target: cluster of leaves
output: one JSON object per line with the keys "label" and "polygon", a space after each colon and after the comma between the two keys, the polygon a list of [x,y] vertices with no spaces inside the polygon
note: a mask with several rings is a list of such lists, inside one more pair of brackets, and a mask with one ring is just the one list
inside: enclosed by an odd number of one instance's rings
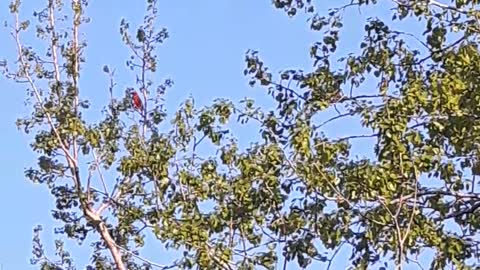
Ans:
{"label": "cluster of leaves", "polygon": [[[311,50],[315,70],[310,73],[288,70],[280,74],[280,83],[274,82],[271,75],[255,51],[247,56],[247,73],[252,75],[252,84],[258,82],[268,87],[269,92],[278,103],[278,111],[271,132],[278,137],[271,142],[276,143],[288,138],[288,146],[293,156],[290,165],[296,175],[292,184],[303,191],[301,212],[312,214],[304,216],[305,224],[298,227],[303,235],[316,233],[327,249],[334,249],[347,242],[352,248],[352,265],[363,268],[394,257],[398,266],[427,250],[433,250],[437,253],[430,266],[435,269],[443,269],[448,263],[462,269],[474,266],[478,257],[478,221],[475,214],[480,197],[474,181],[477,172],[478,145],[475,139],[478,135],[478,42],[479,25],[477,18],[479,13],[476,1],[455,1],[455,5],[450,6],[432,1],[399,1],[394,8],[393,20],[407,20],[410,15],[425,22],[425,43],[417,37],[423,48],[410,49],[411,45],[405,41],[410,34],[395,29],[377,18],[370,18],[365,26],[365,36],[360,45],[362,54],[343,57],[335,56],[342,24],[339,20],[345,9],[351,6],[374,5],[377,1],[354,1],[342,8],[332,10],[328,17],[314,23],[311,28],[316,31],[323,30],[323,40],[314,44]],[[358,116],[362,125],[372,134],[342,138],[326,138],[315,135],[323,125],[316,125],[314,117],[331,106],[344,110],[323,123],[335,123],[340,118]],[[349,142],[360,137],[374,137],[376,142],[373,146],[375,159],[355,160],[349,157]],[[367,95],[357,94],[367,77],[378,78],[378,92]],[[333,212],[327,216],[323,207],[313,212],[309,205],[317,200],[323,206],[328,202],[336,203]],[[344,62],[346,69],[342,70],[331,64],[335,59]],[[297,85],[299,89],[291,89],[289,85]]]}
{"label": "cluster of leaves", "polygon": [[[479,170],[477,141],[480,136],[480,111],[478,34],[479,30],[477,2],[464,0],[450,6],[433,1],[393,1],[393,23],[413,17],[425,22],[423,37],[415,37],[422,49],[407,42],[412,35],[398,30],[376,17],[366,21],[364,38],[359,44],[362,53],[344,57],[336,54],[343,28],[342,15],[348,8],[378,5],[376,1],[360,0],[330,11],[327,16],[318,15],[312,1],[273,1],[274,6],[294,17],[303,9],[311,18],[311,28],[324,36],[310,48],[314,71],[285,70],[276,79],[255,51],[247,53],[245,74],[251,78],[251,85],[260,84],[278,105],[274,111],[267,111],[248,99],[238,105],[227,100],[218,100],[208,107],[196,108],[193,99],[185,101],[172,118],[170,131],[161,133],[159,127],[167,117],[163,107],[163,94],[173,84],[169,79],[157,86],[153,80],[157,67],[155,50],[169,35],[165,29],[155,30],[156,1],[148,0],[145,21],[130,35],[130,24],[123,19],[119,30],[123,41],[133,52],[126,65],[138,75],[135,85],[127,89],[121,100],[113,94],[115,73],[106,66],[102,69],[111,77],[111,99],[99,123],[86,123],[81,112],[89,107],[78,86],[79,65],[86,60],[82,54],[86,42],[77,41],[78,27],[89,20],[83,16],[87,1],[72,1],[72,34],[59,32],[54,15],[63,9],[62,1],[50,0],[47,8],[35,14],[39,23],[36,29],[38,36],[50,42],[46,55],[54,65],[50,70],[41,55],[20,43],[19,34],[29,28],[30,23],[18,21],[19,0],[10,5],[16,20],[13,31],[19,50],[18,72],[4,72],[16,81],[28,81],[32,98],[32,115],[17,122],[25,132],[36,132],[32,148],[39,153],[38,166],[25,171],[28,178],[49,187],[56,201],[53,217],[64,224],[56,231],[82,243],[90,233],[96,232],[101,236],[92,243],[92,269],[193,269],[247,269],[285,267],[293,260],[304,269],[316,261],[330,267],[339,249],[350,247],[352,268],[364,269],[394,260],[398,267],[415,261],[414,257],[432,249],[436,255],[429,264],[432,269],[442,269],[450,264],[461,270],[471,268],[479,257],[478,242],[480,195],[474,179]],[[165,247],[181,251],[177,260],[160,265],[139,255],[147,235],[154,235]],[[59,262],[47,260],[35,229],[33,263],[41,263],[43,269],[74,269],[72,260],[61,242],[57,243]],[[369,133],[338,138],[328,137],[321,131],[327,125],[340,124],[344,118],[355,118]],[[258,126],[262,139],[241,150],[237,138],[228,131],[235,119],[239,124]],[[352,142],[361,138],[371,138],[372,158],[353,158]],[[129,94],[134,88],[141,94],[145,108],[140,120],[133,120]],[[378,82],[376,90],[365,94],[360,92],[368,77]],[[338,115],[320,122],[324,113],[333,109]],[[201,154],[197,148],[201,144],[208,144],[210,154]],[[346,67],[339,70],[336,59]]]}

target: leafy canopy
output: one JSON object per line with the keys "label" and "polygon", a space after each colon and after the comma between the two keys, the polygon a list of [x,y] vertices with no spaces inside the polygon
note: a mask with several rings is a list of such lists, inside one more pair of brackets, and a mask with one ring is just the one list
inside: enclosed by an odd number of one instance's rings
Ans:
{"label": "leafy canopy", "polygon": [[[447,2],[403,0],[393,1],[355,0],[322,14],[311,0],[272,0],[273,6],[291,16],[308,16],[311,30],[319,33],[320,39],[311,46],[310,53],[313,63],[310,71],[286,69],[277,74],[269,70],[256,50],[247,52],[245,74],[252,84],[265,89],[277,106],[273,111],[248,99],[238,102],[218,100],[206,107],[197,107],[192,99],[186,100],[174,115],[166,115],[162,96],[173,83],[170,79],[158,85],[154,80],[158,64],[154,50],[169,37],[167,30],[156,27],[157,2],[148,0],[145,21],[135,28],[124,18],[119,26],[122,40],[132,53],[126,64],[138,78],[121,96],[114,94],[115,82],[114,71],[106,65],[102,70],[111,78],[110,99],[97,122],[86,121],[83,113],[90,108],[78,82],[81,66],[88,59],[84,52],[88,41],[81,39],[81,25],[88,23],[86,0],[49,0],[45,9],[35,13],[32,21],[19,19],[20,0],[10,4],[12,34],[18,49],[17,70],[3,63],[4,74],[16,82],[26,82],[31,115],[17,121],[19,129],[35,135],[31,146],[38,156],[38,164],[25,172],[28,178],[49,188],[56,203],[52,216],[62,224],[55,232],[65,239],[72,239],[92,247],[90,269],[259,269],[290,268],[295,263],[303,268],[320,266],[331,268],[339,249],[350,251],[349,265],[354,269],[397,266],[417,263],[432,269],[444,269],[448,264],[458,269],[473,269],[479,258],[479,220],[480,194],[475,176],[479,174],[480,106],[480,58],[478,48],[480,20],[477,0],[459,0]],[[41,265],[41,269],[75,269],[74,261],[59,239],[56,243],[58,260],[49,259],[42,246],[39,226],[35,231],[32,263]],[[179,250],[177,260],[170,262],[140,256],[146,235],[153,235],[165,248]],[[390,9],[391,19],[369,18],[359,29],[344,29],[344,16],[347,12],[362,11],[371,8]],[[236,135],[229,131],[233,124],[256,128],[262,137],[241,150]],[[343,44],[340,36],[363,30],[357,53],[340,53]],[[348,137],[325,136],[325,127],[355,123],[363,128],[352,128]],[[30,47],[21,40],[23,32],[31,30],[46,44],[46,51]],[[144,112],[135,112],[130,101],[132,90],[138,91],[144,104]],[[401,25],[414,20],[419,32],[403,31]],[[362,143],[371,149],[371,156],[351,148]],[[436,254],[430,261],[416,259],[428,250]],[[197,146],[208,144],[209,153],[199,153]]]}

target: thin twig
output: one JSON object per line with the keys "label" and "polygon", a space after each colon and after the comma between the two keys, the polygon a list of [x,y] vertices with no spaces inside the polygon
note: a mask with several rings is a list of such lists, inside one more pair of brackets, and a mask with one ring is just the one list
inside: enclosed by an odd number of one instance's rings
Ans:
{"label": "thin twig", "polygon": [[[74,57],[73,58],[73,71],[72,73],[73,87],[76,92],[74,96],[74,108],[75,118],[78,114],[79,96],[78,80],[79,76],[79,55],[80,53],[78,43],[78,33],[79,27],[81,23],[81,12],[82,6],[79,0],[72,0],[72,7],[74,15],[73,20],[73,30],[72,44]],[[78,159],[78,155],[77,142],[76,136],[73,136],[73,146],[74,152],[73,154],[75,159]]]}
{"label": "thin twig", "polygon": [[326,270],[329,270],[331,266],[334,259],[342,247],[345,243],[346,242],[342,242],[336,249],[332,255],[333,256],[329,259],[328,260],[329,262],[327,266]]}
{"label": "thin twig", "polygon": [[96,168],[97,172],[98,171],[102,185],[104,189],[105,194],[109,194],[106,183],[104,177],[103,173],[100,166],[100,162],[96,154],[96,150],[94,149],[92,149],[92,153],[93,155]]}
{"label": "thin twig", "polygon": [[125,248],[117,244],[115,244],[119,249],[126,253],[127,253],[141,261],[146,263],[150,266],[153,266],[159,268],[163,270],[171,269],[178,266],[179,265],[175,264],[168,266],[161,265],[145,258],[136,254],[136,253]]}
{"label": "thin twig", "polygon": [[411,227],[413,223],[414,218],[416,214],[417,203],[418,189],[418,182],[419,174],[416,167],[414,166],[413,165],[414,174],[415,172],[414,185],[415,185],[414,190],[414,199],[412,213],[409,222],[407,226],[407,230],[406,230],[402,240],[402,245],[408,236],[411,230]]}
{"label": "thin twig", "polygon": [[91,198],[90,195],[91,179],[93,175],[93,173],[91,167],[88,171],[87,183],[86,187],[87,197],[87,201],[90,201]]}

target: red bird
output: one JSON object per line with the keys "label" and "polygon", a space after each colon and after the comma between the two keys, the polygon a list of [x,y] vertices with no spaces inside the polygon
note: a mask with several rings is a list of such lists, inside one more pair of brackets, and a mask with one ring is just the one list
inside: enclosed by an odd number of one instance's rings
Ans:
{"label": "red bird", "polygon": [[141,113],[143,112],[143,105],[140,96],[136,93],[138,92],[133,92],[132,95],[132,101],[133,107]]}

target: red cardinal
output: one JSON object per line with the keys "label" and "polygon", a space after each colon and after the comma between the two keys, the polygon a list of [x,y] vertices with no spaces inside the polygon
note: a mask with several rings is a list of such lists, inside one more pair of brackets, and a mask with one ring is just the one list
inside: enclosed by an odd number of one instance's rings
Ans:
{"label": "red cardinal", "polygon": [[133,92],[132,97],[132,101],[133,107],[141,113],[143,112],[143,105],[141,99],[137,93],[138,92]]}

